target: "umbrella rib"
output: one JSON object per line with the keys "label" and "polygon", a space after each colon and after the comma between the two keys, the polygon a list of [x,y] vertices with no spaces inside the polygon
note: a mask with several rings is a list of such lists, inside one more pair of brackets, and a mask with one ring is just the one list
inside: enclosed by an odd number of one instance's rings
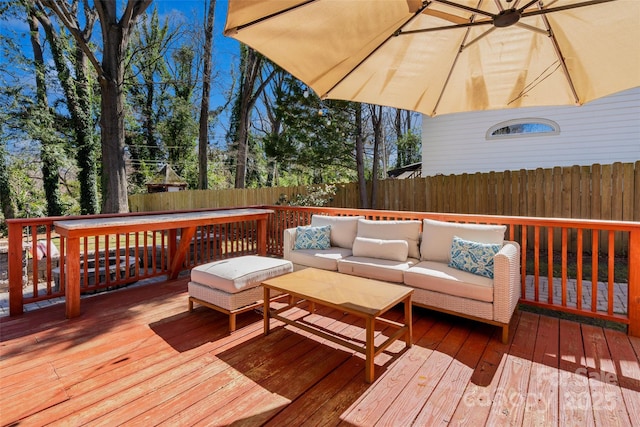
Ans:
{"label": "umbrella rib", "polygon": [[[520,19],[532,16],[541,15],[589,6],[610,2],[619,0],[590,0],[585,2],[562,6],[546,8],[542,8],[538,10],[530,11],[522,11]],[[411,30],[399,32],[399,35],[405,35],[439,31],[486,25],[493,25],[493,20],[484,20],[472,21],[465,23],[429,28]],[[522,10],[540,0],[536,0],[533,2],[528,4],[519,10]],[[445,2],[442,0],[432,0],[435,2],[441,2],[445,4],[450,4],[449,2]],[[495,15],[491,15],[483,11],[482,14],[493,17]],[[473,8],[465,8],[465,10],[471,9]]]}
{"label": "umbrella rib", "polygon": [[491,18],[495,17],[495,15],[480,9],[470,7],[459,4],[446,0],[433,0],[433,2],[440,3],[447,5],[451,7],[461,9],[472,13],[475,14],[483,15]]}
{"label": "umbrella rib", "polygon": [[[437,100],[434,105],[431,116],[434,116],[441,101],[444,93],[447,87],[456,64],[462,51],[465,47],[465,44],[471,30],[468,27],[465,34],[460,47],[452,63],[447,76],[441,90]],[[472,44],[481,38],[492,32],[496,28],[494,26],[482,35],[475,39],[469,43]],[[471,24],[474,20],[475,14],[470,17]]]}
{"label": "umbrella rib", "polygon": [[[541,15],[545,15],[551,13],[567,10],[590,6],[616,1],[619,0],[590,0],[584,2],[561,6],[545,8],[541,8],[537,10],[531,11],[528,12],[524,11],[524,7],[520,9],[522,11],[521,18],[530,16]],[[531,4],[529,4],[525,7],[527,7]]]}
{"label": "umbrella rib", "polygon": [[305,6],[309,4],[318,1],[316,0],[308,0],[301,3],[268,15],[259,18],[250,22],[228,29],[223,33],[228,36],[229,36],[238,32],[243,29],[268,20],[281,15]]}
{"label": "umbrella rib", "polygon": [[423,4],[407,21],[400,25],[398,29],[393,32],[382,42],[374,49],[368,54],[355,66],[347,73],[343,76],[331,87],[323,94],[321,95],[321,99],[327,98],[331,92],[333,90],[347,78],[357,69],[369,58],[383,46],[392,38],[405,33],[402,33],[402,28],[403,28],[410,23],[424,11],[432,2],[424,2]]}
{"label": "umbrella rib", "polygon": [[542,19],[547,30],[553,46],[557,56],[566,79],[573,95],[576,104],[579,104],[579,98],[576,91],[575,86],[572,79],[568,69],[563,55],[554,33],[548,20],[546,15],[541,15]]}

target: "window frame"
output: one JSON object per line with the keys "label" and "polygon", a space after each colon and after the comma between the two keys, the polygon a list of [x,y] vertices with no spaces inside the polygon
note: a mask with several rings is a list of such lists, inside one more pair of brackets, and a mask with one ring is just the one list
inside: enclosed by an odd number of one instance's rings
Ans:
{"label": "window frame", "polygon": [[[560,134],[560,127],[557,122],[549,119],[539,118],[519,118],[517,119],[512,119],[498,123],[489,128],[485,134],[485,138],[487,141],[491,141],[515,138],[530,137],[536,137],[556,135]],[[493,135],[494,132],[502,128],[517,125],[523,125],[526,124],[542,124],[550,127],[554,130],[547,132],[538,132],[516,133],[503,134]]]}

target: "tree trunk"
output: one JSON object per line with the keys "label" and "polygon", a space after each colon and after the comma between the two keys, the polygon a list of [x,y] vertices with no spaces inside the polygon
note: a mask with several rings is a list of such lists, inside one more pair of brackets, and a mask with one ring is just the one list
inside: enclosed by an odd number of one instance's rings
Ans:
{"label": "tree trunk", "polygon": [[81,214],[94,214],[99,213],[97,180],[98,172],[98,148],[93,136],[93,125],[91,119],[91,105],[89,84],[87,74],[87,57],[80,48],[76,48],[75,66],[76,78],[77,105],[71,105],[70,109],[73,120],[76,135],[77,155],[77,162],[79,169],[80,193],[80,202]]}
{"label": "tree trunk", "polygon": [[[402,109],[395,109],[395,120],[394,124],[396,136],[396,141],[399,142],[401,141],[403,135],[402,122]],[[406,165],[405,159],[405,155],[404,148],[401,144],[397,144],[397,148],[396,167],[400,167]]]}
{"label": "tree trunk", "polygon": [[237,135],[237,154],[235,184],[235,188],[245,188],[247,169],[247,163],[249,146],[248,142],[251,110],[259,93],[259,92],[254,93],[255,85],[260,74],[262,63],[261,59],[252,48],[246,48],[246,53],[241,61],[241,75],[239,99],[239,113]]}
{"label": "tree trunk", "polygon": [[371,209],[376,209],[376,205],[378,181],[379,148],[382,141],[382,107],[380,106],[371,105],[371,118],[374,135],[373,160],[372,171]]}
{"label": "tree trunk", "polygon": [[361,208],[366,209],[370,207],[369,205],[366,181],[365,172],[365,162],[364,145],[363,134],[362,111],[362,104],[356,102],[355,107],[355,115],[356,133],[355,138],[357,171],[360,205]]}
{"label": "tree trunk", "polygon": [[102,150],[102,172],[101,176],[102,190],[102,213],[121,213],[128,212],[127,183],[124,155],[124,95],[122,83],[124,75],[123,60],[127,39],[120,26],[114,25],[107,26],[103,24],[103,28],[109,28],[109,32],[103,35],[105,49],[102,64],[104,78],[100,79],[101,95],[101,115],[100,119]]}
{"label": "tree trunk", "polygon": [[198,175],[198,188],[203,189],[208,189],[208,176],[207,172],[208,166],[208,133],[209,111],[209,103],[211,79],[212,57],[213,31],[215,12],[215,0],[209,0],[209,4],[205,34],[205,43],[203,81],[202,99],[201,104],[199,126]]}
{"label": "tree trunk", "polygon": [[96,2],[95,5],[100,17],[103,45],[102,63],[99,71],[101,92],[101,118],[102,172],[101,176],[102,190],[102,213],[128,213],[127,180],[125,165],[124,100],[124,67],[126,51],[132,28],[137,18],[151,4],[151,0],[128,0],[121,18],[117,16],[118,3],[113,1]]}

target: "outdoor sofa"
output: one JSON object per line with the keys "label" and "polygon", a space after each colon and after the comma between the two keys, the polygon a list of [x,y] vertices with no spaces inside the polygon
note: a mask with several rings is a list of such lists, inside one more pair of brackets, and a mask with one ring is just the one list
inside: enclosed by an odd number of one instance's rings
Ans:
{"label": "outdoor sofa", "polygon": [[491,324],[502,328],[502,341],[506,343],[509,333],[509,324],[520,297],[520,248],[518,243],[504,240],[506,225],[465,224],[430,220],[377,221],[368,220],[361,216],[334,216],[314,215],[309,226],[292,228],[284,230],[284,259],[291,261],[295,270],[311,267],[335,271],[408,286],[415,288],[411,304]]}

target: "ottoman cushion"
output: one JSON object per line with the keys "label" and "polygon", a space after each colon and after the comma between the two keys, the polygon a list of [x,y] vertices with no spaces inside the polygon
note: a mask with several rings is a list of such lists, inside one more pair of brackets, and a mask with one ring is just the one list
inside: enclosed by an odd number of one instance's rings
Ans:
{"label": "ottoman cushion", "polygon": [[224,291],[228,293],[236,293],[250,288],[259,286],[261,282],[270,278],[285,274],[293,271],[293,264],[287,260],[250,255],[218,261],[198,266],[191,270],[191,281],[206,286]]}

